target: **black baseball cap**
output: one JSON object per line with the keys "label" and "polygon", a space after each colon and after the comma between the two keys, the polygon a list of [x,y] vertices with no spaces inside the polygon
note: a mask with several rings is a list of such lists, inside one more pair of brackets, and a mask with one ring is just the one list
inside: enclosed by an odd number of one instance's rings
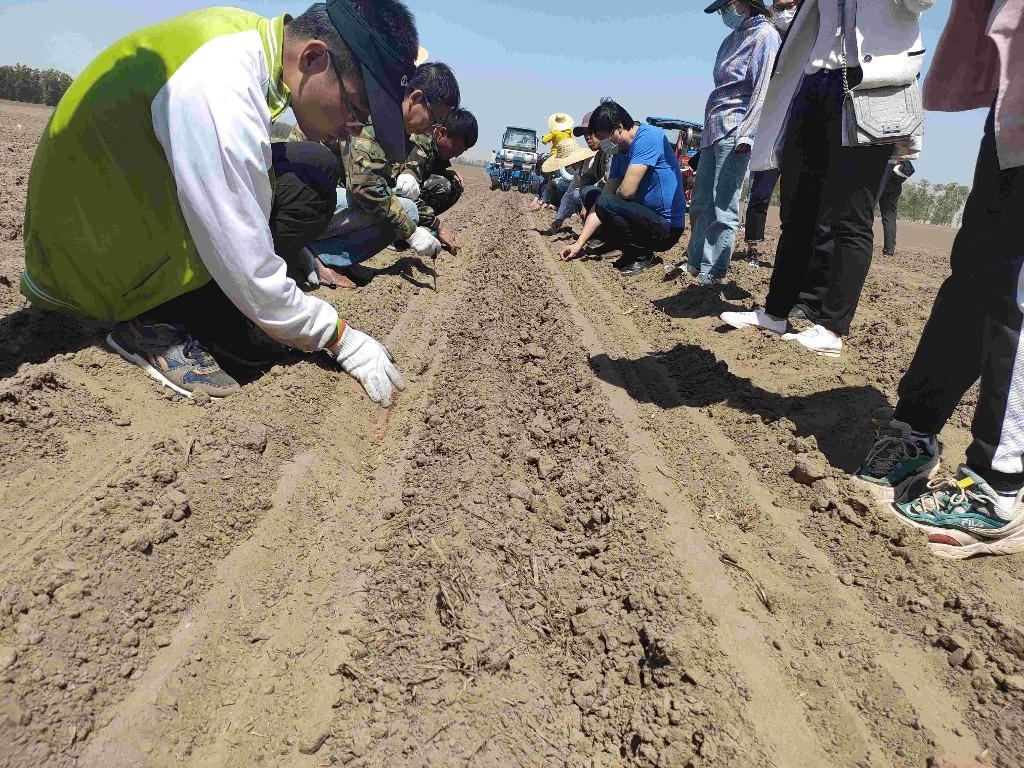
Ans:
{"label": "black baseball cap", "polygon": [[575,126],[573,129],[573,136],[582,136],[590,133],[589,123],[594,110],[590,110],[584,115],[579,125]]}
{"label": "black baseball cap", "polygon": [[359,66],[364,83],[376,139],[383,149],[389,161],[400,162],[406,159],[407,138],[402,106],[408,84],[415,72],[414,58],[405,58],[382,38],[362,17],[357,14],[347,0],[328,0],[327,5],[328,14],[339,35],[348,47]]}
{"label": "black baseball cap", "polygon": [[[726,5],[733,1],[731,0],[716,0],[704,9],[704,12],[708,14],[716,12]],[[759,0],[742,0],[749,4],[757,7],[767,12],[769,9],[765,4]]]}

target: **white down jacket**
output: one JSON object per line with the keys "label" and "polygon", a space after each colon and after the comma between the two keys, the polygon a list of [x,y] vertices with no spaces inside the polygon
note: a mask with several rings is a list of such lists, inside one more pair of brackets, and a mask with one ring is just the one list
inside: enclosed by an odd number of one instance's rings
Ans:
{"label": "white down jacket", "polygon": [[[933,0],[846,0],[845,28],[856,30],[856,44],[847,48],[849,66],[861,66],[863,78],[854,90],[908,84],[920,74],[925,52],[920,32],[919,15],[933,5]],[[805,0],[801,5],[780,50],[766,97],[751,158],[751,170],[778,169],[790,106],[801,82],[814,45],[819,25],[819,3],[838,0]],[[897,145],[895,158],[915,158],[920,152],[919,136],[911,145]]]}

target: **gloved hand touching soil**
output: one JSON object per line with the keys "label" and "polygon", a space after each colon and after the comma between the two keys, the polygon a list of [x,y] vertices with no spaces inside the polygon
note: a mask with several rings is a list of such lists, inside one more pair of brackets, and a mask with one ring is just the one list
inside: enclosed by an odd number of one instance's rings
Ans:
{"label": "gloved hand touching soil", "polygon": [[420,186],[418,180],[413,174],[407,172],[399,175],[396,180],[395,193],[398,197],[402,197],[414,201],[418,199],[420,195]]}
{"label": "gloved hand touching soil", "polygon": [[418,227],[415,231],[408,239],[408,243],[416,252],[420,258],[434,258],[442,248],[441,242],[431,234],[429,230],[424,227]]}
{"label": "gloved hand touching soil", "polygon": [[371,400],[385,408],[391,405],[393,387],[403,391],[405,385],[392,356],[386,347],[371,337],[346,324],[339,341],[326,350],[336,359],[341,368],[358,380]]}

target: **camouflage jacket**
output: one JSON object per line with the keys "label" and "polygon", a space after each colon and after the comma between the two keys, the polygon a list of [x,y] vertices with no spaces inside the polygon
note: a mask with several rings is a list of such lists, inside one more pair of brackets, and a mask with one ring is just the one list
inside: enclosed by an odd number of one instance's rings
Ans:
{"label": "camouflage jacket", "polygon": [[[416,134],[411,137],[412,148],[404,165],[396,169],[396,177],[399,172],[405,171],[414,175],[421,186],[433,175],[449,176],[450,162],[442,157],[432,136],[428,134]],[[437,215],[433,208],[425,201],[422,192],[417,204],[419,218],[419,225],[434,230],[437,225]]]}
{"label": "camouflage jacket", "polygon": [[432,136],[425,134],[416,134],[411,137],[412,148],[403,169],[413,174],[421,185],[432,175],[447,175],[446,171],[451,167],[451,163],[442,157]]}
{"label": "camouflage jacket", "polygon": [[[350,205],[389,225],[393,240],[406,239],[412,235],[417,226],[405,211],[394,192],[396,173],[402,166],[388,163],[384,151],[375,138],[373,125],[366,125],[358,136],[337,143],[329,148],[338,155],[342,166],[340,178],[348,193]],[[301,134],[296,126],[290,139],[300,138]]]}

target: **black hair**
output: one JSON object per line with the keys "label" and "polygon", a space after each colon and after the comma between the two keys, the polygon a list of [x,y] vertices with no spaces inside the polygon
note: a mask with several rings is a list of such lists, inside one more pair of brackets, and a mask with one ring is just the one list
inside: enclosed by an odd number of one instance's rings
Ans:
{"label": "black hair", "polygon": [[[349,0],[349,4],[358,15],[406,60],[413,61],[416,57],[419,45],[418,36],[413,15],[401,0]],[[351,52],[338,33],[328,14],[326,3],[314,3],[303,13],[290,20],[286,26],[286,33],[303,40],[319,40],[325,43],[331,55],[334,68],[339,77],[354,72],[356,67]]]}
{"label": "black hair", "polygon": [[413,77],[407,87],[408,91],[421,90],[431,104],[438,104],[447,106],[451,109],[455,109],[459,106],[461,97],[459,86],[453,71],[448,65],[440,62],[428,62],[418,66]]}
{"label": "black hair", "polygon": [[768,20],[772,20],[775,16],[773,8],[761,5],[760,3],[754,2],[745,2],[750,12],[751,17],[758,15],[765,16]]}
{"label": "black hair", "polygon": [[458,108],[450,112],[447,118],[443,121],[442,125],[446,130],[447,135],[451,138],[461,140],[467,149],[473,148],[478,140],[478,124],[476,118],[468,109]]}
{"label": "black hair", "polygon": [[610,133],[616,125],[627,129],[632,128],[635,122],[631,115],[618,102],[602,100],[601,104],[593,110],[588,127],[589,131],[595,133]]}

